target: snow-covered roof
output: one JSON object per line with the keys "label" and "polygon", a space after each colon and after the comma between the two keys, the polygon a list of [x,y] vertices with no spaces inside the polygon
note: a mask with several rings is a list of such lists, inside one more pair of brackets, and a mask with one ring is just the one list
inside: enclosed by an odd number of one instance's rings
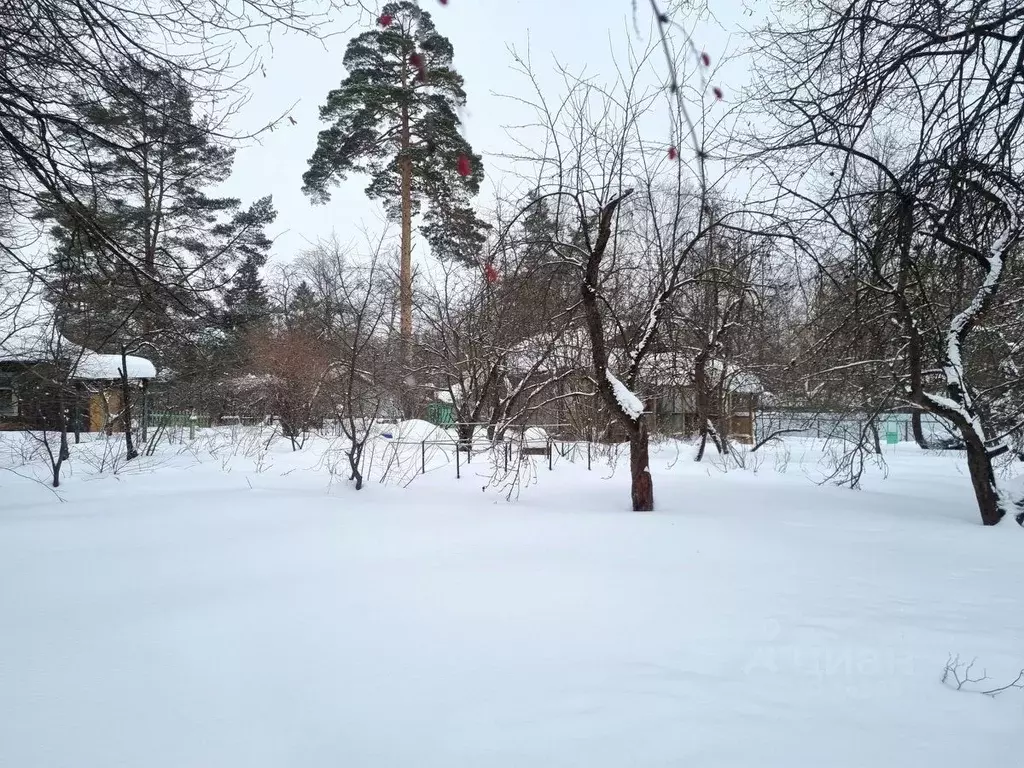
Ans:
{"label": "snow-covered roof", "polygon": [[[80,380],[94,380],[117,379],[121,378],[122,357],[118,354],[103,354],[91,352],[85,352],[78,361],[70,378]],[[149,360],[140,356],[126,355],[125,360],[128,371],[128,379],[151,379],[156,377],[156,371],[154,364]]]}

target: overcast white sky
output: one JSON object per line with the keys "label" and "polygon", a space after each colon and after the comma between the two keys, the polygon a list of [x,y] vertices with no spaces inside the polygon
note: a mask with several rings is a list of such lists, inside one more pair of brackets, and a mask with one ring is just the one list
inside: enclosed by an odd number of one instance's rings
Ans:
{"label": "overcast white sky", "polygon": [[[465,78],[468,101],[463,130],[476,151],[483,154],[487,176],[481,198],[503,182],[502,162],[494,156],[512,149],[504,127],[529,119],[522,108],[497,94],[525,94],[530,85],[510,68],[509,44],[523,52],[529,50],[544,89],[556,97],[562,88],[552,65],[555,58],[571,69],[611,77],[610,50],[624,51],[629,37],[637,48],[645,48],[651,28],[651,13],[647,2],[638,3],[637,21],[642,34],[635,31],[631,0],[450,0],[445,7],[436,0],[422,0],[422,6],[431,13],[439,32],[450,39],[455,49],[455,65]],[[303,249],[307,241],[330,236],[333,230],[342,241],[354,240],[363,226],[377,233],[385,226],[380,204],[367,200],[363,192],[367,180],[353,177],[336,189],[330,204],[313,206],[301,191],[301,178],[322,126],[317,112],[328,91],[338,86],[345,75],[341,62],[350,35],[335,37],[323,45],[297,35],[278,35],[264,52],[266,76],[252,79],[252,99],[235,121],[234,129],[242,131],[265,123],[297,102],[292,114],[298,125],[285,124],[238,152],[233,176],[224,191],[249,202],[269,192],[279,212],[274,259],[287,261]],[[717,64],[744,45],[738,29],[752,22],[747,0],[723,0],[713,5],[714,20],[683,19],[698,47],[707,50]],[[746,63],[732,58],[716,76],[730,97],[746,79]],[[371,22],[367,19],[351,33],[362,32]]]}

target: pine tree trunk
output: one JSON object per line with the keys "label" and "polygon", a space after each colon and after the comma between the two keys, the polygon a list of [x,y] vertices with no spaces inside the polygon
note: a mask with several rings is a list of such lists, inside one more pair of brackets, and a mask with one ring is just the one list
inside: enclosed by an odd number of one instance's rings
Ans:
{"label": "pine tree trunk", "polygon": [[[417,410],[418,401],[413,387],[407,386],[410,380],[412,363],[412,278],[411,255],[412,246],[411,235],[412,203],[412,164],[408,154],[411,143],[410,117],[407,106],[402,106],[400,115],[399,158],[401,221],[400,244],[399,296],[400,324],[400,364],[404,368],[400,390],[400,403],[406,419],[420,416]],[[406,71],[403,67],[402,89],[409,88]]]}
{"label": "pine tree trunk", "polygon": [[649,436],[645,422],[642,417],[638,421],[637,429],[630,435],[631,494],[632,498],[633,511],[652,511],[654,507],[653,483],[649,468]]}
{"label": "pine tree trunk", "polygon": [[411,348],[412,330],[412,301],[411,232],[412,200],[411,202],[412,174],[411,162],[406,158],[402,161],[401,178],[401,253],[400,276],[400,322],[405,361],[408,362]]}
{"label": "pine tree trunk", "polygon": [[[401,108],[400,127],[401,242],[400,285],[400,330],[401,334],[403,363],[408,364],[411,358],[412,316],[411,228],[412,206],[412,163],[408,155],[411,143],[410,117],[407,106]],[[403,89],[408,86],[406,72],[403,67]]]}

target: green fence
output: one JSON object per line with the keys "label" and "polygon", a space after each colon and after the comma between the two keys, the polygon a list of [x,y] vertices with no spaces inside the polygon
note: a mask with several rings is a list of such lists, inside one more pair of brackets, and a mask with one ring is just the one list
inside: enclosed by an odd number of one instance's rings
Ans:
{"label": "green fence", "polygon": [[428,404],[427,409],[427,420],[436,425],[441,426],[448,426],[454,424],[454,410],[452,404],[436,402]]}

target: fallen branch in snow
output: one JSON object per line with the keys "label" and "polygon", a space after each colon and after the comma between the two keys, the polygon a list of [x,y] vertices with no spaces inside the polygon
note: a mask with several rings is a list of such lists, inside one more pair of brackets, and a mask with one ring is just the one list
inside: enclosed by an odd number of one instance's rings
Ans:
{"label": "fallen branch in snow", "polygon": [[959,655],[954,656],[951,654],[947,661],[941,680],[942,683],[958,691],[972,692],[994,697],[1010,689],[1017,689],[1024,690],[1024,669],[1022,669],[1014,680],[1006,685],[986,690],[979,690],[975,688],[964,688],[969,685],[977,685],[989,679],[985,670],[982,670],[980,677],[972,677],[972,671],[977,660],[976,658],[969,663],[962,662]]}

